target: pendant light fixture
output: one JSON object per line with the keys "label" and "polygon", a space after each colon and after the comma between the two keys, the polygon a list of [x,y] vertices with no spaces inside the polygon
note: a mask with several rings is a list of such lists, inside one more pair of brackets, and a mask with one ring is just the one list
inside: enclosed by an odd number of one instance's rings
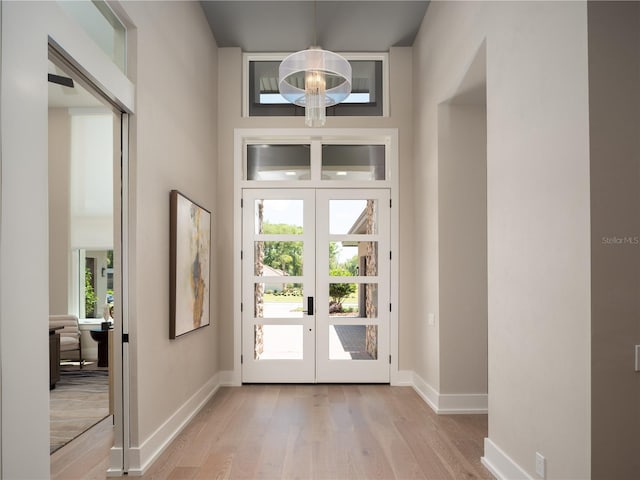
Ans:
{"label": "pendant light fixture", "polygon": [[[312,46],[308,49],[294,53],[286,57],[279,66],[279,92],[289,102],[305,108],[305,124],[310,127],[319,127],[324,126],[326,119],[326,107],[337,104],[345,100],[351,92],[352,74],[351,66],[345,58],[333,52],[322,49],[316,46]],[[315,42],[316,3],[314,0],[314,44]]]}

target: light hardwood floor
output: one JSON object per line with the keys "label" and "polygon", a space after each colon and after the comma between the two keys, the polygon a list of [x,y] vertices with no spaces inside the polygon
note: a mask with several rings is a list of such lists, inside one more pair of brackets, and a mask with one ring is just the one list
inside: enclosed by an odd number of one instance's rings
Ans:
{"label": "light hardwood floor", "polygon": [[[436,415],[411,388],[382,385],[246,385],[239,388],[221,388],[171,445],[156,461],[142,478],[147,479],[295,479],[493,479],[492,475],[480,464],[483,438],[487,436],[487,415]],[[79,470],[70,465],[52,479],[95,478],[100,464],[106,472],[106,457],[101,462],[85,462],[84,471],[92,476],[74,476]]]}
{"label": "light hardwood floor", "polygon": [[50,458],[51,474],[51,480],[94,480],[106,478],[106,474],[110,449],[113,444],[113,417],[109,416],[92,428],[83,434],[52,454]]}

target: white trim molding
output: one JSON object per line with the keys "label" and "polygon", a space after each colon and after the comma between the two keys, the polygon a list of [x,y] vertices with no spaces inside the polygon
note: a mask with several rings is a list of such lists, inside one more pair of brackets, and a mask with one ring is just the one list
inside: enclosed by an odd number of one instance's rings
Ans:
{"label": "white trim molding", "polygon": [[484,438],[484,455],[481,459],[482,464],[499,480],[533,480],[533,478],[494,443],[488,438]]}
{"label": "white trim molding", "polygon": [[413,372],[411,385],[414,389],[431,408],[438,414],[488,414],[488,395],[475,393],[471,394],[443,394],[439,392],[429,384],[416,373]]}
{"label": "white trim molding", "polygon": [[124,453],[123,448],[119,446],[117,447],[115,446],[110,449],[109,456],[109,466],[107,470],[106,477],[119,477],[124,475],[125,473],[123,468],[116,466],[118,465],[122,465],[122,460]]}
{"label": "white trim molding", "polygon": [[[152,464],[190,422],[193,418],[206,404],[222,385],[221,378],[225,372],[218,372],[208,381],[170,417],[138,447],[130,447],[129,452],[130,462],[128,472],[129,476],[142,476]],[[117,474],[117,472],[111,471],[110,476]]]}

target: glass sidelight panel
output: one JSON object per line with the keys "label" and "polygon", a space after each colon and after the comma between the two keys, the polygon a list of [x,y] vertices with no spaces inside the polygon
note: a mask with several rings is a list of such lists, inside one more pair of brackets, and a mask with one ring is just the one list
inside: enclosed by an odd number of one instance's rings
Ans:
{"label": "glass sidelight panel", "polygon": [[329,304],[328,309],[330,317],[378,318],[378,285],[374,283],[356,283],[340,282],[340,283],[329,283]]}
{"label": "glass sidelight panel", "polygon": [[302,318],[303,314],[303,307],[302,284],[281,283],[275,280],[270,283],[254,283],[254,318]]}
{"label": "glass sidelight panel", "polygon": [[332,360],[376,360],[378,357],[378,329],[377,325],[329,325],[329,358]]}
{"label": "glass sidelight panel", "polygon": [[290,276],[299,276],[303,275],[303,241],[259,241],[254,243],[254,275],[259,276],[277,277]]}
{"label": "glass sidelight panel", "polygon": [[378,242],[372,241],[344,241],[342,242],[330,242],[329,247],[329,276],[374,276],[378,275]]}
{"label": "glass sidelight panel", "polygon": [[268,325],[258,324],[254,326],[254,360],[300,359],[303,358],[303,325]]}
{"label": "glass sidelight panel", "polygon": [[357,199],[355,200],[330,200],[329,205],[329,233],[333,235],[360,234],[378,234],[378,204],[377,200],[365,200]]}
{"label": "glass sidelight panel", "polygon": [[287,199],[282,200],[278,199],[259,199],[255,201],[255,234],[263,234],[268,235],[270,234],[303,235],[303,200]]}

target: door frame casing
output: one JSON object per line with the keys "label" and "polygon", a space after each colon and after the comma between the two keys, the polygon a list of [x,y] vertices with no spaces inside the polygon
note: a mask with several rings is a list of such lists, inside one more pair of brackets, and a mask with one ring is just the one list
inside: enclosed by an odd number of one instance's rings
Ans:
{"label": "door frame casing", "polygon": [[234,183],[233,232],[233,342],[234,350],[233,369],[228,384],[235,386],[242,386],[242,314],[241,310],[242,296],[242,189],[247,188],[258,188],[262,189],[287,187],[294,188],[354,188],[353,184],[342,182],[313,181],[295,182],[271,182],[249,181],[243,179],[246,143],[259,142],[266,143],[314,141],[367,144],[383,144],[387,145],[386,166],[386,181],[359,182],[356,188],[389,188],[391,201],[390,240],[392,259],[390,270],[390,296],[392,306],[389,319],[390,385],[399,385],[398,343],[399,339],[399,264],[400,260],[399,243],[399,191],[398,130],[394,128],[357,128],[331,129],[313,128],[277,129],[234,129]]}

